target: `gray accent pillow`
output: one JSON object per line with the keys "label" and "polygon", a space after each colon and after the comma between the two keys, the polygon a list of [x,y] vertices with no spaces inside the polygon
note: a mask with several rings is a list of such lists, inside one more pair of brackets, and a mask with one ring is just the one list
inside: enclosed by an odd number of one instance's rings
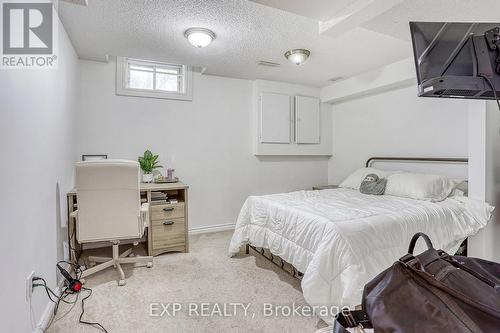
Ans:
{"label": "gray accent pillow", "polygon": [[372,173],[367,175],[362,182],[360,186],[360,192],[364,194],[379,195],[383,195],[385,192],[386,185],[388,180],[384,178],[380,179],[378,175]]}

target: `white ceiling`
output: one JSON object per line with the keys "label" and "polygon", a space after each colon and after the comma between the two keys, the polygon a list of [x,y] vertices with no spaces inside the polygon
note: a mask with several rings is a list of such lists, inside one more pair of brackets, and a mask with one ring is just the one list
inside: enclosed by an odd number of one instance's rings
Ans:
{"label": "white ceiling", "polygon": [[326,21],[334,17],[340,12],[353,3],[353,0],[307,0],[309,1],[301,0],[249,0],[251,1],[271,7],[276,8],[311,18],[321,21]]}
{"label": "white ceiling", "polygon": [[363,25],[365,28],[395,37],[404,40],[409,40],[408,27],[410,21],[465,22],[500,22],[499,4],[499,0],[404,0],[399,4],[377,17],[377,19]]}
{"label": "white ceiling", "polygon": [[[105,59],[106,55],[114,56],[119,55],[153,60],[183,63],[204,67],[207,74],[250,79],[265,79],[322,86],[327,85],[331,78],[352,76],[409,57],[410,53],[408,20],[495,21],[500,21],[496,10],[498,0],[318,0],[210,0],[158,1],[136,0],[89,0],[87,7],[61,2],[59,8],[61,19],[80,57],[84,59]],[[188,43],[183,34],[186,28],[200,26],[213,30],[217,36],[216,40],[206,48],[196,49]],[[287,61],[283,55],[290,48],[306,48],[312,51],[309,61],[301,66],[297,66]],[[281,67],[271,68],[256,65],[259,60],[280,63]]]}
{"label": "white ceiling", "polygon": [[[409,56],[409,43],[396,38],[357,27],[336,39],[319,34],[318,20],[244,0],[213,0],[209,1],[195,0],[176,1],[116,0],[90,0],[87,7],[60,2],[59,9],[61,19],[79,56],[84,59],[104,59],[106,55],[120,55],[153,60],[185,63],[206,68],[206,74],[252,79],[266,79],[322,86],[328,84],[330,78],[341,76],[348,77]],[[195,26],[207,27],[217,34],[216,40],[206,48],[196,49],[188,43],[183,34],[186,29]],[[297,66],[287,61],[283,55],[289,48],[306,48],[312,51],[309,61],[301,66]],[[277,68],[262,67],[255,63],[260,60],[275,62],[283,65]]]}

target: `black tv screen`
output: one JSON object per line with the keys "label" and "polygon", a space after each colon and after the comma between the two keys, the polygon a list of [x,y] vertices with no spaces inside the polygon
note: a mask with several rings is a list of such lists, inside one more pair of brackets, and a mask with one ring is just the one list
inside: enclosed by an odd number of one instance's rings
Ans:
{"label": "black tv screen", "polygon": [[461,98],[476,99],[496,99],[495,92],[500,98],[500,23],[461,23],[439,22],[410,22],[410,28],[418,85],[418,96],[429,97]]}

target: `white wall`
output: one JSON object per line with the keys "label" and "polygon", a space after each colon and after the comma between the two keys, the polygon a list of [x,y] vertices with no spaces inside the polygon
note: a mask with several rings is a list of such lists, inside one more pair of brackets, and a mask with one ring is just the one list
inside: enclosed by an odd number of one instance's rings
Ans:
{"label": "white wall", "polygon": [[363,167],[365,162],[369,157],[378,155],[393,156],[439,156],[468,157],[467,118],[467,102],[458,100],[446,99],[416,98],[416,87],[410,86],[391,90],[350,100],[337,104],[333,104],[332,120],[333,132],[333,156],[329,163],[329,183],[337,184],[349,174],[358,168]]}
{"label": "white wall", "polygon": [[500,113],[495,102],[487,101],[469,101],[469,133],[470,169],[469,173],[470,191],[469,196],[479,200],[485,200],[495,207],[497,207],[493,213],[493,218],[486,228],[482,229],[479,233],[470,239],[469,244],[469,251],[470,255],[500,262],[500,208],[500,165]]}
{"label": "white wall", "polygon": [[374,69],[346,79],[331,84],[321,89],[321,98],[322,102],[335,103],[350,99],[359,98],[371,94],[379,94],[391,90],[397,89],[405,85],[407,86],[411,85],[416,87],[417,83],[415,75],[415,66],[413,58],[408,58],[390,64],[386,66]]}
{"label": "white wall", "polygon": [[485,246],[486,250],[485,257],[496,262],[500,262],[500,111],[495,102],[489,101],[486,104],[486,157],[486,200],[492,205],[496,207],[492,220],[485,230]]}
{"label": "white wall", "polygon": [[115,62],[101,63],[89,61],[80,61],[81,84],[78,114],[78,154],[104,153],[111,158],[136,159],[147,147],[159,154],[163,166],[175,168],[178,176],[190,186],[190,229],[223,224],[234,223],[243,202],[248,195],[307,189],[316,184],[324,184],[327,180],[327,159],[323,157],[266,157],[258,158],[253,154],[251,130],[252,110],[252,81],[194,74],[194,93],[192,102],[147,98],[115,96]]}
{"label": "white wall", "polygon": [[[66,228],[61,229],[61,223],[66,223],[66,193],[73,185],[73,164],[75,160],[75,130],[76,100],[77,57],[63,27],[59,24],[59,68],[52,70],[0,70],[0,199],[2,216],[0,226],[0,247],[3,258],[0,280],[1,290],[0,308],[1,318],[1,332],[31,332],[29,304],[25,301],[25,279],[33,269],[38,276],[44,277],[53,289],[56,285],[56,261],[62,257],[62,239],[66,237]],[[43,289],[35,289],[33,297],[33,306],[36,323],[48,305],[48,299]]]}

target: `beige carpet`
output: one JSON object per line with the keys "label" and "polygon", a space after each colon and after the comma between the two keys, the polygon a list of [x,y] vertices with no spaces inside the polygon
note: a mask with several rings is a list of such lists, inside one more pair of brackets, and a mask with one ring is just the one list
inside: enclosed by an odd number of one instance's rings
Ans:
{"label": "beige carpet", "polygon": [[[127,278],[127,286],[117,287],[115,270],[110,268],[87,279],[87,286],[93,289],[93,295],[85,303],[85,320],[99,322],[110,332],[243,332],[247,333],[268,332],[292,332],[311,333],[327,325],[317,317],[292,316],[288,317],[278,316],[264,317],[263,303],[288,306],[306,304],[300,290],[300,282],[256,254],[247,255],[243,253],[234,259],[227,256],[227,248],[232,232],[221,232],[190,237],[190,253],[173,253],[154,257],[154,268],[133,268],[129,265],[124,266]],[[73,307],[64,303],[60,308],[58,314],[47,332],[98,332],[98,329],[77,323],[81,310],[81,301]],[[166,306],[176,301],[183,308],[174,315],[169,307],[170,316],[165,314],[159,317],[150,316],[150,303],[162,303]],[[251,303],[246,316],[240,306],[235,313],[232,306],[227,308],[226,315],[236,314],[236,316],[217,316],[216,305],[222,307],[224,303]],[[208,314],[215,313],[210,317],[202,317],[201,303],[208,303]],[[196,303],[197,312],[193,304],[191,316],[188,309],[190,301]],[[163,309],[158,305],[158,309],[153,311],[158,315]]]}

